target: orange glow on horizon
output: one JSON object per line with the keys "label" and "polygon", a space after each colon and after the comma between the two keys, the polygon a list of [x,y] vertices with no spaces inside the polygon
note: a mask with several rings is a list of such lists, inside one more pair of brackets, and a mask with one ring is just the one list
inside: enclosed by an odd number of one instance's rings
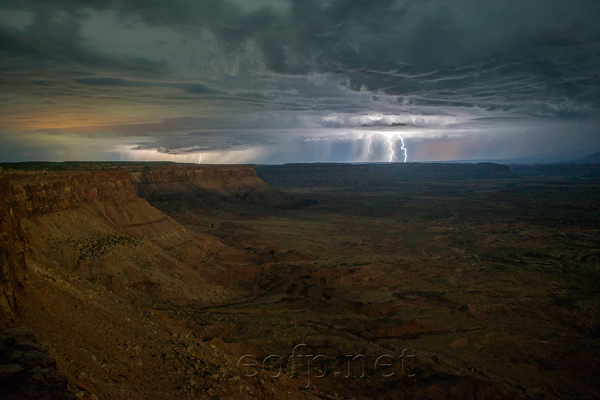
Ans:
{"label": "orange glow on horizon", "polygon": [[109,113],[101,111],[95,112],[86,111],[82,112],[64,111],[58,111],[54,110],[35,113],[27,117],[18,114],[0,115],[0,123],[5,129],[9,129],[17,131],[50,130],[77,130],[80,132],[85,132],[97,130],[105,126],[126,125],[144,123],[150,123],[159,121],[156,116],[145,118],[138,115],[123,115],[127,112],[113,113]]}

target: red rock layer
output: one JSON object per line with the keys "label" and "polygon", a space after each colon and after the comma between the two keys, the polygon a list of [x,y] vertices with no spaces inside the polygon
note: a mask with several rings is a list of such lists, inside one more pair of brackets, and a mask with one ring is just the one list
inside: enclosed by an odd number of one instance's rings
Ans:
{"label": "red rock layer", "polygon": [[[0,172],[0,321],[3,327],[10,326],[15,319],[19,296],[24,284],[28,263],[72,271],[81,277],[99,283],[123,297],[136,298],[145,295],[158,299],[193,299],[205,297],[204,273],[198,270],[200,264],[225,250],[222,244],[187,230],[167,216],[137,196],[127,171],[118,170],[97,171],[39,172]],[[220,176],[235,175],[240,172],[233,169],[232,174],[216,170],[210,171],[215,186]]]}
{"label": "red rock layer", "polygon": [[9,326],[14,320],[16,310],[17,296],[23,285],[23,277],[26,269],[25,254],[27,247],[27,242],[20,223],[20,219],[12,207],[14,201],[14,197],[12,191],[12,187],[5,176],[0,175],[0,325],[3,327]]}
{"label": "red rock layer", "polygon": [[10,182],[13,199],[13,205],[21,215],[30,217],[73,208],[79,204],[94,201],[114,200],[119,201],[129,201],[137,198],[133,187],[126,171],[90,171],[88,172],[27,172],[6,174]]}
{"label": "red rock layer", "polygon": [[135,187],[138,195],[147,199],[156,197],[169,198],[173,196],[195,196],[198,191],[207,191],[227,196],[237,196],[244,195],[257,188],[263,188],[267,186],[257,175],[255,170],[249,165],[197,165],[188,164],[184,165],[170,165],[166,166],[160,165],[131,168],[131,180]]}

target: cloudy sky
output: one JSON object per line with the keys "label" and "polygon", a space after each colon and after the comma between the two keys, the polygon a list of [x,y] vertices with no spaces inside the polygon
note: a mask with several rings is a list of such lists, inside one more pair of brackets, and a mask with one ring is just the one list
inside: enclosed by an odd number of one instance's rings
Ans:
{"label": "cloudy sky", "polygon": [[47,160],[166,160],[209,163],[353,162],[510,159],[545,161],[574,158],[600,150],[600,2],[596,0],[507,0],[490,2],[478,0],[118,0],[63,0],[49,1],[3,0],[0,5],[0,161]]}

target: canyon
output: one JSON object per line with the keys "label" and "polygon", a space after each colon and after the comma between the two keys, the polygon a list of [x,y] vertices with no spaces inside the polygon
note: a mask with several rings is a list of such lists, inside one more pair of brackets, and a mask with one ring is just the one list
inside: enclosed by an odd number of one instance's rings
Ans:
{"label": "canyon", "polygon": [[[380,398],[592,398],[600,389],[594,377],[600,352],[599,233],[599,182],[594,178],[523,177],[498,164],[443,164],[371,165],[323,164],[271,166],[150,163],[29,163],[6,165],[0,173],[0,307],[2,327],[24,326],[32,330],[68,383],[68,393],[87,399],[237,398],[293,399]],[[21,369],[4,367],[17,364],[14,354],[0,362],[0,386],[19,376],[24,385],[32,385]]]}

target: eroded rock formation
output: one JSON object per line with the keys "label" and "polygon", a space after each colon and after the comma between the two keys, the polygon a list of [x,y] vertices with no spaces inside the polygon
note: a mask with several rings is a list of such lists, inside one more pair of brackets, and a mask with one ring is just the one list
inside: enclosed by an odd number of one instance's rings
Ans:
{"label": "eroded rock formation", "polygon": [[[137,196],[127,171],[119,170],[98,171],[34,172],[4,172],[0,174],[0,306],[2,326],[11,325],[18,306],[18,293],[23,289],[27,263],[52,268],[58,271],[75,272],[78,276],[101,285],[125,298],[138,301],[191,300],[205,299],[208,295],[205,271],[199,269],[205,260],[228,256],[228,250],[221,243],[188,230]],[[219,173],[216,169],[213,173],[218,181]]]}
{"label": "eroded rock formation", "polygon": [[192,213],[213,213],[218,211],[229,213],[241,213],[246,205],[283,206],[290,204],[292,200],[286,195],[277,189],[268,185],[258,177],[255,169],[249,165],[196,165],[192,164],[178,165],[173,164],[127,167],[131,174],[131,180],[138,195],[166,213],[180,212],[184,209]]}
{"label": "eroded rock formation", "polygon": [[6,174],[9,179],[15,207],[20,215],[30,217],[74,208],[83,203],[94,201],[115,201],[122,202],[136,200],[136,194],[126,171],[104,171],[68,172],[34,172],[12,173]]}
{"label": "eroded rock formation", "polygon": [[255,170],[249,165],[234,165],[230,166],[216,165],[197,165],[188,164],[184,165],[160,165],[131,168],[131,179],[141,197],[153,199],[166,199],[176,196],[193,197],[200,191],[208,191],[228,196],[244,196],[254,190],[268,186],[257,176]]}
{"label": "eroded rock formation", "polygon": [[25,253],[27,246],[27,242],[21,225],[19,216],[15,212],[13,208],[15,201],[12,191],[12,187],[6,177],[0,174],[0,320],[2,328],[8,326],[14,321],[17,305],[17,294],[22,290],[25,270],[26,270]]}

